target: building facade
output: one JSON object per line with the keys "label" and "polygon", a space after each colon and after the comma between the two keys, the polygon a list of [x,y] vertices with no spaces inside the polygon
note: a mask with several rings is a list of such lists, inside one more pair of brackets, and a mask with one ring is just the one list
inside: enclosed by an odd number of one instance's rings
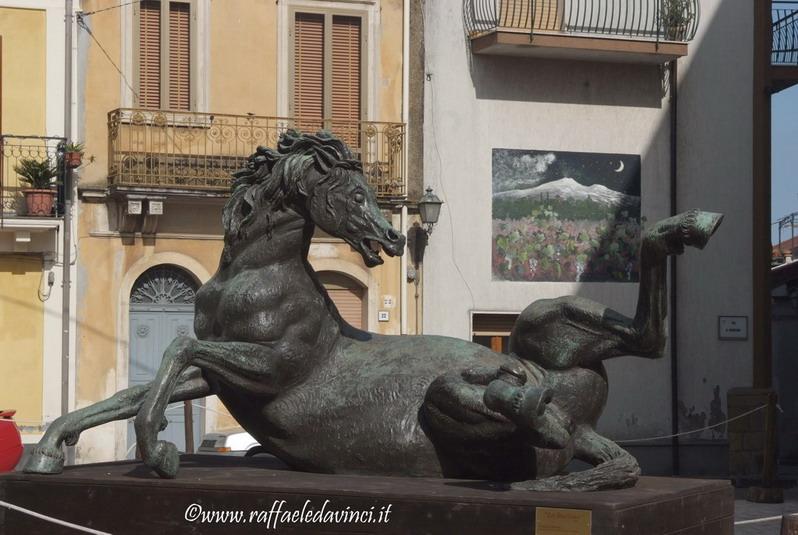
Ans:
{"label": "building facade", "polygon": [[[720,329],[731,316],[753,328],[754,314],[752,283],[753,205],[754,28],[752,3],[745,0],[702,0],[662,3],[644,0],[614,3],[596,2],[451,0],[426,4],[424,153],[425,181],[446,202],[425,256],[424,333],[470,338],[503,351],[515,316],[534,300],[575,294],[596,300],[632,317],[638,292],[637,250],[640,233],[652,222],[694,207],[726,214],[723,224],[705,251],[689,250],[674,262],[667,355],[661,360],[622,358],[607,362],[611,396],[598,430],[617,441],[663,436],[722,423],[726,418],[726,392],[734,386],[750,386],[754,363],[752,337],[746,332],[730,339]],[[629,444],[649,473],[726,471],[724,425],[681,438],[677,452],[672,438]]]}
{"label": "building facade", "polygon": [[5,0],[0,3],[0,202],[0,342],[2,349],[3,374],[0,378],[0,407],[17,410],[16,418],[25,444],[36,443],[47,425],[72,404],[71,393],[67,386],[74,369],[69,358],[63,358],[75,341],[64,335],[64,271],[74,272],[74,251],[63,252],[64,232],[71,232],[64,224],[64,188],[60,185],[51,206],[35,204],[27,206],[25,192],[32,186],[22,181],[17,170],[31,164],[41,166],[49,180],[63,179],[65,139],[71,134],[65,132],[65,115],[73,106],[65,101],[66,52],[65,47],[64,2],[57,0]]}
{"label": "building facade", "polygon": [[[273,146],[288,127],[311,132],[326,128],[341,137],[363,161],[365,174],[376,190],[381,207],[397,229],[408,228],[413,217],[411,203],[421,187],[411,174],[409,71],[409,7],[400,0],[333,1],[299,0],[275,3],[258,0],[148,0],[116,6],[100,0],[86,0],[78,17],[79,61],[81,67],[79,135],[86,145],[86,162],[79,171],[78,230],[78,317],[76,398],[79,407],[96,402],[128,386],[148,381],[156,372],[164,348],[176,335],[192,333],[194,293],[216,270],[222,248],[221,209],[230,191],[230,173],[241,168],[258,145]],[[392,258],[371,270],[345,242],[319,233],[313,240],[308,258],[346,319],[358,327],[387,334],[414,333],[416,324],[415,287],[408,280],[406,258]],[[82,463],[131,455],[133,440],[128,423],[121,422],[85,432],[78,446],[77,457]],[[213,398],[194,404],[195,435],[234,424],[221,406]],[[172,439],[183,445],[180,407],[170,411]]]}

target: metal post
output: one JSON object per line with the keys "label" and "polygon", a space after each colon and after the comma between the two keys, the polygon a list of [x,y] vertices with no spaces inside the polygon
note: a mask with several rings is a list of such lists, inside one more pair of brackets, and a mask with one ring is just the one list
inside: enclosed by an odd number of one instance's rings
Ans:
{"label": "metal post", "polygon": [[[63,279],[62,294],[62,313],[61,406],[61,415],[66,414],[69,410],[70,339],[71,256],[71,218],[72,196],[72,171],[65,163],[64,182],[64,204],[62,258]],[[71,139],[72,121],[72,27],[73,5],[72,0],[66,0],[65,19],[65,43],[64,132],[63,136],[68,143]],[[67,448],[66,464],[72,464],[74,460],[74,448]]]}
{"label": "metal post", "polygon": [[193,416],[192,402],[189,400],[184,400],[184,419],[185,441],[185,452],[190,454],[195,452],[194,451]]}

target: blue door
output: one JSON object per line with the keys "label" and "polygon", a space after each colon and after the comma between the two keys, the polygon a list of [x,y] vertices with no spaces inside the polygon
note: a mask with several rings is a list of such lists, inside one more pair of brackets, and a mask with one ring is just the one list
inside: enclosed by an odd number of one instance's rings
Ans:
{"label": "blue door", "polygon": [[[149,383],[154,378],[160,365],[164,351],[176,336],[193,336],[194,302],[198,285],[189,274],[176,266],[162,265],[150,269],[140,276],[134,284],[130,299],[129,362],[129,386]],[[169,425],[159,435],[159,439],[175,443],[179,451],[185,451],[185,426],[183,402],[169,404],[166,414]],[[199,446],[202,431],[204,399],[193,400],[193,431],[195,448]],[[128,422],[128,458],[133,458],[135,451],[135,435],[132,418]]]}

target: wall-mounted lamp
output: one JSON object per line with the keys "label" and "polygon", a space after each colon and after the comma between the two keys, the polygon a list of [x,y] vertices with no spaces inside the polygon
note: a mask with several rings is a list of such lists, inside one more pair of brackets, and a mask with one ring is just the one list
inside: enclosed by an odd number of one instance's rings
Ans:
{"label": "wall-mounted lamp", "polygon": [[409,249],[414,269],[412,279],[418,286],[418,270],[419,266],[423,261],[423,257],[428,241],[430,235],[439,218],[441,206],[443,203],[433,192],[432,188],[427,187],[425,194],[421,198],[418,203],[418,208],[421,220],[421,226],[417,221],[408,232]]}
{"label": "wall-mounted lamp", "polygon": [[421,198],[418,203],[418,208],[423,225],[424,223],[427,235],[431,234],[434,226],[437,223],[443,202],[434,194],[432,188],[428,187],[425,194]]}

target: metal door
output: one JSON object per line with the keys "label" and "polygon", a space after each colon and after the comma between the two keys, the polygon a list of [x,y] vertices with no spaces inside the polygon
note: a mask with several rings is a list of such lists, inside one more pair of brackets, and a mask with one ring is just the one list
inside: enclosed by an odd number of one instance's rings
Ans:
{"label": "metal door", "polygon": [[[129,365],[129,385],[134,386],[148,383],[154,378],[160,365],[164,351],[176,336],[193,336],[194,301],[198,285],[186,272],[174,266],[157,266],[142,274],[134,285],[130,298]],[[181,452],[185,451],[185,435],[184,404],[180,402],[168,405],[166,414],[169,425],[159,435],[159,439],[173,442]],[[193,400],[193,431],[195,448],[199,445],[202,432],[203,412],[200,407],[205,405],[205,400]],[[134,456],[135,435],[132,418],[128,422],[128,459]]]}

